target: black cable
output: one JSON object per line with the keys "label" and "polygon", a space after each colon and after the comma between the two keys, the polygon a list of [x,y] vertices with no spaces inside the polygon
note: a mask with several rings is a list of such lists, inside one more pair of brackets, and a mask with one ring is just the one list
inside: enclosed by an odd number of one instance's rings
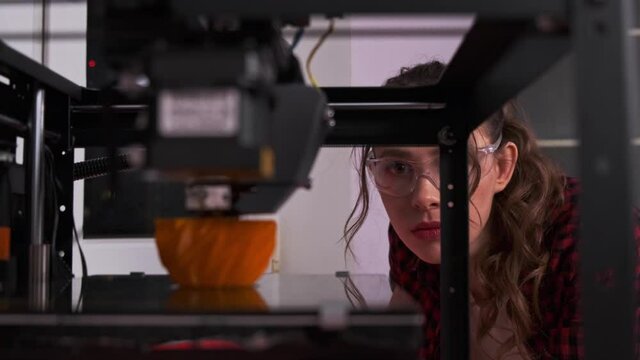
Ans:
{"label": "black cable", "polygon": [[51,190],[50,194],[53,201],[53,207],[54,221],[52,229],[52,234],[51,245],[53,250],[56,251],[57,234],[59,222],[57,188],[55,184],[54,162],[55,162],[52,151],[45,144],[45,160],[49,160],[48,161],[45,168],[48,173],[44,175],[49,177],[50,184],[49,189]]}
{"label": "black cable", "polygon": [[78,313],[83,300],[85,287],[84,284],[88,273],[86,260],[80,243],[75,221],[72,215],[72,222],[73,232],[79,251],[81,259],[82,269],[83,275],[81,280],[80,295],[79,293],[78,301],[76,305],[75,312]]}
{"label": "black cable", "polygon": [[304,27],[299,27],[297,31],[295,33],[293,38],[292,43],[290,47],[290,51],[293,52],[295,48],[296,48],[303,36],[305,31]]}
{"label": "black cable", "polygon": [[83,280],[87,275],[88,273],[86,259],[80,243],[78,234],[75,223],[75,220],[73,220],[72,223],[73,230],[80,255],[81,259],[83,276]]}
{"label": "black cable", "polygon": [[[88,271],[86,259],[81,245],[79,239],[79,237],[75,222],[75,219],[72,213],[71,219],[72,217],[72,225],[73,233],[79,252],[81,260],[82,272],[81,285],[80,290],[80,294],[76,305],[75,312],[78,313],[83,300],[85,287],[84,284],[85,280],[87,279]],[[59,186],[60,185],[58,181]]]}
{"label": "black cable", "polygon": [[80,307],[83,301],[84,293],[84,284],[85,278],[81,279],[81,283],[80,292],[76,306],[74,311],[75,313],[79,313],[80,311]]}

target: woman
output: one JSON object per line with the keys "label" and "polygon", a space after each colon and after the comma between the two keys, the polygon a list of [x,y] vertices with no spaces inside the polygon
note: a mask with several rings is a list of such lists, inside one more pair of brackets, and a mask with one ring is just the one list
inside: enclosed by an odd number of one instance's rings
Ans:
{"label": "woman", "polygon": [[[560,170],[540,152],[530,131],[519,118],[511,101],[473,132],[469,140],[469,176],[470,182],[469,223],[471,355],[478,359],[514,359],[553,358],[565,359],[581,357],[581,321],[578,313],[577,260],[576,235],[577,226],[576,181],[563,176]],[[424,341],[420,357],[430,359],[439,359],[439,321],[440,205],[439,200],[438,149],[433,147],[364,147],[359,167],[361,190],[356,205],[344,227],[347,246],[361,226],[368,211],[368,176],[374,181],[390,219],[389,229],[391,278],[395,284],[394,297],[403,289],[421,305],[425,314]],[[441,62],[432,62],[406,69],[386,82],[386,86],[395,87],[429,85],[437,82],[445,67]]]}

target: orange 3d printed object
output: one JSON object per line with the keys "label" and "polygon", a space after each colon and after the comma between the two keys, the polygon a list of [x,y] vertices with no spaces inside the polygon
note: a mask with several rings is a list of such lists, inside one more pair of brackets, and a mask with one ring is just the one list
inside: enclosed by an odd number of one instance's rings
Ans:
{"label": "orange 3d printed object", "polygon": [[235,218],[191,218],[157,219],[155,223],[156,228],[155,237],[161,260],[173,281],[184,287],[200,288],[250,286],[257,280],[267,267],[275,246],[276,226],[275,221],[261,220],[239,220]]}

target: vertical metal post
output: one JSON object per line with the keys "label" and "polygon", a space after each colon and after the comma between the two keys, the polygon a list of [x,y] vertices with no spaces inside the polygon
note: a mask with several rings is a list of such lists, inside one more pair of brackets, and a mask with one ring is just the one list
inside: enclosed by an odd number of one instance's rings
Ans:
{"label": "vertical metal post", "polygon": [[30,127],[29,148],[29,165],[31,174],[29,188],[31,193],[30,202],[30,241],[32,245],[39,245],[43,243],[43,224],[44,202],[44,108],[45,94],[44,90],[40,89],[36,91],[34,102]]}
{"label": "vertical metal post", "polygon": [[34,245],[32,244],[29,249],[29,260],[30,266],[28,294],[29,308],[34,311],[45,311],[48,309],[49,299],[49,292],[50,286],[49,279],[50,257],[50,245],[46,244]]}
{"label": "vertical metal post", "polygon": [[45,119],[55,119],[55,121],[48,121],[46,129],[61,135],[59,140],[54,143],[49,144],[53,157],[55,183],[51,185],[56,189],[56,195],[57,205],[55,210],[58,216],[58,226],[51,239],[52,252],[51,265],[51,283],[65,284],[71,278],[72,260],[73,226],[73,148],[71,143],[70,100],[67,95],[51,91],[47,92],[45,108]]}
{"label": "vertical metal post", "polygon": [[451,126],[444,127],[439,134],[440,149],[441,245],[441,272],[440,276],[441,330],[440,334],[441,354],[441,359],[448,359],[464,360],[469,359],[469,298],[468,275],[468,244],[469,240],[468,225],[468,202],[467,141],[468,133],[463,125],[464,119],[457,111],[452,111]]}
{"label": "vertical metal post", "polygon": [[[46,95],[45,108],[46,129],[61,135],[56,142],[51,142],[48,146],[52,154],[55,183],[50,186],[56,189],[56,206],[52,209],[57,213],[58,225],[51,234],[50,280],[50,294],[56,294],[55,301],[50,304],[56,308],[49,307],[49,311],[67,311],[71,300],[71,292],[62,290],[68,283],[72,276],[73,210],[73,150],[71,141],[70,100],[68,95],[53,91],[48,91]],[[56,214],[48,212],[45,220],[55,221]],[[45,239],[49,239],[49,235],[45,232]]]}
{"label": "vertical metal post", "polygon": [[29,167],[30,177],[29,190],[30,194],[29,203],[29,226],[30,238],[29,261],[29,299],[31,306],[37,309],[44,310],[48,298],[49,266],[50,249],[48,244],[43,242],[44,210],[44,128],[45,94],[44,89],[38,89],[35,94],[30,126],[29,143]]}
{"label": "vertical metal post", "polygon": [[635,294],[634,273],[636,262],[636,244],[633,236],[631,139],[633,123],[639,121],[637,106],[638,99],[635,40],[628,35],[635,15],[634,0],[580,0],[574,2],[573,37],[576,56],[576,82],[578,129],[580,138],[579,159],[582,182],[580,244],[582,303],[584,325],[585,359],[634,359],[634,343]]}

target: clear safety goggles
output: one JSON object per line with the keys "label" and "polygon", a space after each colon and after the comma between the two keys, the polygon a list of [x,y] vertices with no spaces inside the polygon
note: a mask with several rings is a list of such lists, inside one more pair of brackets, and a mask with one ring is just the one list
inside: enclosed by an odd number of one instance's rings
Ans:
{"label": "clear safety goggles", "polygon": [[[386,157],[376,158],[372,150],[366,161],[366,165],[370,175],[373,179],[379,191],[386,194],[399,197],[406,196],[412,193],[416,187],[418,179],[422,177],[426,179],[438,189],[440,189],[440,162],[439,155],[435,155],[429,160],[422,162],[417,162],[391,157]],[[480,167],[482,177],[491,169],[491,165],[488,159],[499,147],[502,139],[502,134],[496,142],[480,148],[476,150],[478,163]],[[469,175],[471,175],[472,165],[471,159],[469,159],[468,164]]]}

